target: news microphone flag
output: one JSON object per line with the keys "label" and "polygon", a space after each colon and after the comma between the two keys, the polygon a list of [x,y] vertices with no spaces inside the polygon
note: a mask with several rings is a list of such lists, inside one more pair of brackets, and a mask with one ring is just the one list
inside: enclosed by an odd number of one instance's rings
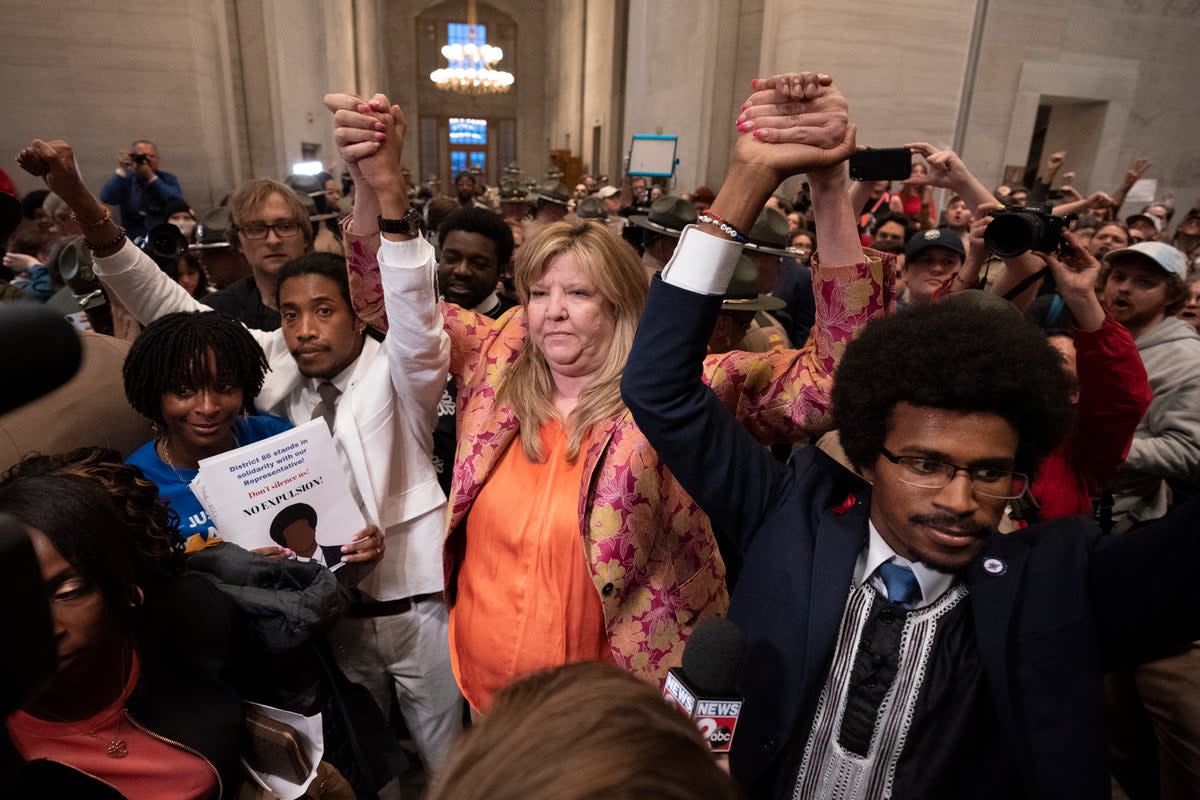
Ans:
{"label": "news microphone flag", "polygon": [[725,618],[711,618],[700,623],[693,632],[685,648],[682,667],[669,670],[664,686],[664,697],[694,721],[713,753],[726,753],[730,751],[743,701],[737,696],[734,687],[744,650],[744,642],[740,631]]}
{"label": "news microphone flag", "polygon": [[695,722],[701,734],[708,743],[711,751],[715,753],[729,753],[742,705],[741,699],[700,697],[688,685],[682,671],[678,668],[670,668],[664,688],[664,697]]}

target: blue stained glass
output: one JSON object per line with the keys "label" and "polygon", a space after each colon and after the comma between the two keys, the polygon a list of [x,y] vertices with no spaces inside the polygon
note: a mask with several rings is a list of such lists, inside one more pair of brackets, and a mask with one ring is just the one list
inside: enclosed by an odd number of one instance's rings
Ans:
{"label": "blue stained glass", "polygon": [[[450,22],[447,27],[447,44],[465,44],[471,41],[470,32],[471,26],[466,23],[462,23]],[[477,24],[475,27],[475,44],[482,45],[487,43],[487,29],[485,24]]]}
{"label": "blue stained glass", "polygon": [[456,175],[467,170],[467,164],[466,160],[467,154],[465,151],[450,151],[450,157],[451,171],[452,175]]}
{"label": "blue stained glass", "polygon": [[487,145],[487,119],[449,118],[449,139],[451,144],[470,145]]}
{"label": "blue stained glass", "polygon": [[468,153],[471,167],[478,167],[481,171],[486,172],[486,153],[477,151]]}
{"label": "blue stained glass", "polygon": [[[487,43],[487,30],[486,25],[478,24],[474,26],[474,39],[471,35],[472,26],[465,23],[447,23],[447,45],[473,43],[481,47]],[[481,69],[487,67],[481,60],[473,61],[467,59],[450,60],[449,64],[450,68],[468,69],[472,68]]]}

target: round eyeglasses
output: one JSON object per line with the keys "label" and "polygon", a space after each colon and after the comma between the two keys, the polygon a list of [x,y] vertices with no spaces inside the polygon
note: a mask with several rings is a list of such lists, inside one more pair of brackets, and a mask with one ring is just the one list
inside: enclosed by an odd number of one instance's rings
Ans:
{"label": "round eyeglasses", "polygon": [[929,489],[942,489],[949,485],[960,471],[966,473],[973,489],[979,495],[1001,499],[1014,499],[1023,495],[1029,483],[1029,477],[1022,473],[994,467],[964,467],[921,456],[897,456],[882,447],[880,452],[887,460],[901,467],[900,481],[915,487]]}

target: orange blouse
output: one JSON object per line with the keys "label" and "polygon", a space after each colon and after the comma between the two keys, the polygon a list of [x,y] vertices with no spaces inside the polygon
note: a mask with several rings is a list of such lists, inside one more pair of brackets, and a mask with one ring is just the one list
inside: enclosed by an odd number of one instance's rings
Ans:
{"label": "orange blouse", "polygon": [[466,551],[458,581],[458,600],[450,611],[450,644],[452,668],[462,692],[475,710],[486,711],[496,692],[516,679],[540,669],[583,660],[610,660],[602,606],[587,564],[578,507],[584,459],[566,462],[567,433],[556,420],[543,425],[540,432],[545,462],[532,464],[526,457],[519,438],[514,440],[481,491],[466,521]]}
{"label": "orange blouse", "polygon": [[[199,755],[176,746],[136,725],[129,716],[125,706],[138,681],[141,669],[135,650],[129,677],[121,694],[110,706],[89,718],[72,722],[62,722],[40,719],[22,711],[13,712],[6,720],[6,727],[17,750],[25,760],[48,759],[65,764],[110,784],[131,800],[158,800],[162,798],[175,798],[179,800],[210,800],[218,796],[218,776],[213,766]],[[110,754],[110,750],[120,753],[120,757]]]}

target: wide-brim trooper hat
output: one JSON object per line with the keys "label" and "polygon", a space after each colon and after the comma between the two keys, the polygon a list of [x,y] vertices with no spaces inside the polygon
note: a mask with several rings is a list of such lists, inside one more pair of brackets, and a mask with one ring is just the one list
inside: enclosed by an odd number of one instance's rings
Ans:
{"label": "wide-brim trooper hat", "polygon": [[189,245],[189,250],[194,251],[212,249],[231,246],[229,239],[229,230],[232,225],[227,207],[219,206],[200,214],[197,221],[196,236],[196,243]]}
{"label": "wide-brim trooper hat", "polygon": [[677,196],[663,195],[652,202],[648,215],[631,215],[629,219],[630,223],[657,233],[675,238],[679,238],[684,227],[697,223],[698,213],[691,203]]}
{"label": "wide-brim trooper hat", "polygon": [[783,299],[767,294],[760,294],[758,284],[758,270],[753,260],[743,254],[739,259],[728,287],[723,297],[721,308],[725,311],[770,311],[785,307],[786,303]]}
{"label": "wide-brim trooper hat", "polygon": [[795,252],[787,248],[789,230],[786,217],[774,208],[764,207],[747,236],[748,240],[743,249],[755,252],[780,256],[795,256]]}

